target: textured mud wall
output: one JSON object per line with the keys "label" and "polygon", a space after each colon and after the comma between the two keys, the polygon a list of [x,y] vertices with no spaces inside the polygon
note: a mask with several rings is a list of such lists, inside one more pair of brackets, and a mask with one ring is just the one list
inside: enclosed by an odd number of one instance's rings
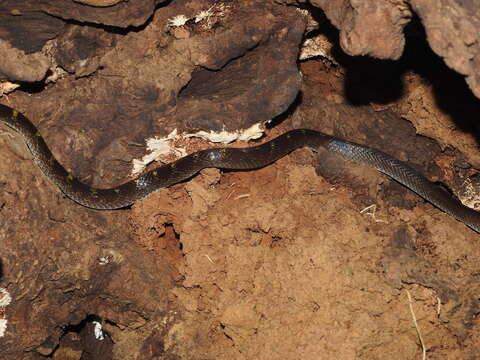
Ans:
{"label": "textured mud wall", "polygon": [[[327,154],[300,150],[263,169],[246,172],[222,172],[210,168],[191,180],[152,195],[127,210],[100,212],[82,208],[64,197],[36,167],[20,136],[0,125],[0,360],[21,359],[340,359],[421,358],[423,350],[432,358],[474,358],[479,352],[478,235],[396,183],[368,168],[351,165]],[[292,128],[307,127],[382,149],[456,192],[467,204],[478,205],[479,162],[479,12],[473,2],[439,1],[312,0],[310,4],[287,1],[53,1],[7,0],[0,3],[0,102],[21,111],[35,123],[59,161],[83,181],[102,188],[117,185],[131,178],[133,160],[148,154],[145,140],[170,134],[204,132],[211,138],[253,138],[270,122],[262,142]],[[175,141],[179,154],[212,145],[196,139],[184,138]],[[234,146],[251,146],[245,141]]]}

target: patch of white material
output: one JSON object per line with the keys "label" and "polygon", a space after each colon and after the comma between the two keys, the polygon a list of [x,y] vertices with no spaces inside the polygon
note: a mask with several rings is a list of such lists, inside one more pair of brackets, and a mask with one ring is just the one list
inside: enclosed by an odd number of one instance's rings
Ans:
{"label": "patch of white material", "polygon": [[301,14],[305,16],[308,16],[309,15],[309,11],[305,9],[300,9],[302,8],[295,7],[296,12],[297,11]]}
{"label": "patch of white material", "polygon": [[225,16],[227,11],[231,7],[223,3],[216,3],[212,5],[212,6],[205,10],[202,10],[192,17],[188,17],[183,14],[178,15],[168,20],[168,27],[180,27],[185,25],[189,20],[193,19],[196,24],[202,22],[203,28],[206,29],[210,29],[214,23],[216,18],[220,18]]}
{"label": "patch of white material", "polygon": [[473,184],[471,179],[467,178],[464,182],[462,187],[463,189],[462,193],[457,195],[464,205],[473,209],[478,210],[480,209],[480,189],[478,188],[478,184]]}
{"label": "patch of white material", "polygon": [[[179,158],[187,155],[185,148],[173,148],[169,143],[173,140],[181,138],[189,138],[194,137],[203,139],[215,143],[230,143],[237,140],[244,141],[260,138],[263,134],[262,124],[258,123],[245,130],[229,132],[224,130],[217,132],[209,131],[211,132],[201,131],[196,133],[188,134],[178,135],[176,129],[171,132],[167,137],[161,138],[152,138],[147,140],[147,150],[151,152],[143,156],[141,160],[135,159],[133,161],[132,175],[135,175],[143,171],[148,164],[158,159],[163,155],[168,154],[172,154]],[[137,179],[137,181],[141,181],[141,179]]]}
{"label": "patch of white material", "polygon": [[7,290],[3,288],[0,288],[0,307],[4,307],[10,304],[12,299],[11,296]]}
{"label": "patch of white material", "polygon": [[209,131],[211,132],[201,131],[191,134],[186,134],[185,137],[195,137],[200,138],[216,143],[229,143],[238,140],[242,141],[246,141],[259,138],[263,135],[263,130],[260,123],[258,123],[245,130],[240,131],[229,132],[225,130],[218,132]]}
{"label": "patch of white material", "polygon": [[104,340],[104,334],[103,332],[101,323],[97,321],[93,321],[94,329],[94,334],[96,339],[102,341],[100,340]]}
{"label": "patch of white material", "polygon": [[12,92],[21,85],[10,82],[6,81],[4,82],[0,82],[0,97],[2,97],[2,96]]}
{"label": "patch of white material", "polygon": [[171,27],[180,27],[186,24],[187,21],[188,23],[189,18],[182,14],[180,14],[168,20],[168,25]]}
{"label": "patch of white material", "polygon": [[0,288],[0,315],[2,318],[0,318],[0,338],[4,336],[7,328],[7,323],[8,323],[7,319],[4,318],[5,317],[5,313],[4,308],[10,304],[12,300],[12,298],[9,292],[4,288]]}
{"label": "patch of white material", "polygon": [[84,60],[80,60],[78,63],[79,67],[85,67],[87,63],[87,59],[82,59]]}
{"label": "patch of white material", "polygon": [[45,83],[55,83],[58,79],[66,77],[68,74],[67,72],[60,67],[58,66],[54,67],[56,68],[50,69],[52,74],[48,76],[45,81],[47,82]]}
{"label": "patch of white material", "polygon": [[335,64],[338,64],[332,55],[332,50],[333,46],[326,36],[320,35],[313,38],[310,38],[304,41],[301,47],[299,56],[299,60],[305,60],[310,59],[316,57],[321,57],[325,58],[329,60]]}
{"label": "patch of white material", "polygon": [[156,160],[162,155],[167,154],[172,152],[176,155],[181,156],[185,156],[186,152],[184,148],[173,149],[168,143],[173,140],[178,138],[177,130],[175,129],[167,137],[161,138],[152,138],[147,140],[147,149],[151,152],[143,156],[141,160],[135,159],[133,161],[133,165],[132,174],[134,175],[140,172],[150,163]]}
{"label": "patch of white material", "polygon": [[0,338],[4,336],[7,328],[7,322],[9,322],[5,319],[0,319]]}
{"label": "patch of white material", "polygon": [[210,9],[200,11],[195,17],[194,19],[195,23],[197,23],[208,18],[209,17],[213,15],[213,6],[209,8]]}
{"label": "patch of white material", "polygon": [[202,22],[202,28],[206,30],[212,29],[215,24],[222,18],[226,16],[231,6],[224,3],[214,3],[209,9],[200,11],[194,18],[196,23]]}
{"label": "patch of white material", "polygon": [[99,258],[98,257],[98,261],[99,265],[107,265],[110,261],[110,257],[108,256],[103,256]]}

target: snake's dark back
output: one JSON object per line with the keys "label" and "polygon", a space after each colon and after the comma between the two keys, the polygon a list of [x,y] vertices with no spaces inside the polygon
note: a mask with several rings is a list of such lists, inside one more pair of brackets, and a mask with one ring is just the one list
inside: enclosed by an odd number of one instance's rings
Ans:
{"label": "snake's dark back", "polygon": [[199,151],[184,157],[172,163],[154,169],[133,180],[111,189],[97,189],[80,182],[69,173],[54,157],[40,134],[30,120],[14,109],[0,104],[0,120],[21,134],[32,154],[34,160],[47,177],[68,197],[83,206],[95,209],[116,209],[126,207],[144,198],[149,194],[190,178],[205,168],[213,168],[239,170],[250,170],[267,166],[296,149],[304,147],[315,149],[322,147],[333,153],[339,154],[347,160],[371,166],[393,178],[439,208],[480,233],[480,213],[465,206],[442,188],[431,182],[404,162],[376,149],[335,138],[314,130],[300,129],[289,131],[270,141],[257,146],[246,148],[216,148]]}

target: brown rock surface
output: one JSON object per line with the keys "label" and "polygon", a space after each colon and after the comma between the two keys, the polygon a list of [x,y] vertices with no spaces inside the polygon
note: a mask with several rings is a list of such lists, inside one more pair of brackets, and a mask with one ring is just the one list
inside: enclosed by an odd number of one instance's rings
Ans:
{"label": "brown rock surface", "polygon": [[6,41],[0,39],[0,50],[3,60],[0,65],[0,79],[14,81],[33,82],[40,81],[44,79],[50,67],[50,63],[47,57],[41,53],[27,54],[20,50],[13,47]]}
{"label": "brown rock surface", "polygon": [[312,0],[312,4],[323,9],[329,19],[340,31],[340,43],[344,51],[351,55],[368,55],[383,59],[398,59],[402,54],[405,42],[403,34],[403,28],[409,21],[411,14],[407,4],[403,1],[350,0]]}
{"label": "brown rock surface", "polygon": [[[49,22],[52,17],[66,20],[85,23],[98,24],[102,26],[112,26],[122,28],[143,26],[154,12],[156,4],[162,3],[162,1],[150,0],[120,1],[105,7],[97,7],[79,1],[69,0],[3,0],[0,8],[1,12],[13,14],[21,19],[26,14],[25,25],[31,29],[39,24]],[[27,18],[32,14],[41,18],[36,25]],[[47,15],[42,18],[41,14]]]}
{"label": "brown rock surface", "polygon": [[465,76],[468,84],[475,95],[480,98],[480,76],[478,71],[480,59],[480,12],[476,1],[444,0],[435,1],[425,0],[391,0],[387,1],[369,0],[311,0],[312,4],[321,8],[329,19],[340,31],[340,45],[345,52],[351,55],[368,55],[382,59],[398,59],[402,55],[405,43],[404,28],[412,19],[412,12],[418,16],[427,34],[428,43],[436,54],[444,59],[445,63],[454,70]]}
{"label": "brown rock surface", "polygon": [[447,65],[459,73],[465,76],[468,84],[475,95],[480,99],[480,75],[478,70],[480,66],[480,32],[478,31],[480,27],[480,12],[478,4],[474,1],[456,1],[442,0],[433,3],[427,0],[411,0],[411,6],[420,18],[427,34],[428,42],[435,53],[442,57]]}
{"label": "brown rock surface", "polygon": [[[150,196],[129,209],[102,212],[86,209],[69,201],[41,174],[19,136],[0,124],[0,260],[0,286],[12,295],[12,303],[0,307],[0,320],[8,320],[4,335],[0,337],[0,359],[283,359],[391,359],[420,358],[422,351],[412,313],[431,359],[469,358],[480,352],[478,313],[479,235],[373,169],[346,163],[321,151],[299,150],[260,171],[224,172],[209,168],[196,177]],[[0,58],[19,58],[0,65],[3,79],[28,82],[0,101],[25,113],[39,128],[59,160],[84,181],[103,188],[129,180],[132,159],[145,154],[145,139],[168,134],[176,128],[181,132],[243,129],[275,118],[263,142],[291,128],[308,127],[383,149],[459,193],[478,176],[478,102],[459,75],[449,69],[425,45],[432,38],[425,20],[426,36],[414,20],[405,30],[407,42],[402,58],[394,62],[351,57],[340,52],[340,44],[358,52],[385,58],[399,58],[403,50],[404,3],[366,1],[318,2],[335,25],[343,28],[339,34],[322,22],[316,31],[332,42],[331,59],[319,58],[300,63],[301,77],[296,62],[306,20],[296,7],[261,1],[234,2],[174,1],[153,10],[154,2],[123,2],[101,9],[68,1],[56,8],[58,24],[38,17],[45,30],[22,49],[20,33],[0,30]],[[425,2],[411,0],[421,20],[436,13]],[[0,16],[14,16],[25,29],[33,29],[27,18],[0,12]],[[207,146],[197,140],[183,139],[191,149]],[[474,56],[465,69],[472,71],[478,59]],[[456,47],[460,58],[465,48]]]}

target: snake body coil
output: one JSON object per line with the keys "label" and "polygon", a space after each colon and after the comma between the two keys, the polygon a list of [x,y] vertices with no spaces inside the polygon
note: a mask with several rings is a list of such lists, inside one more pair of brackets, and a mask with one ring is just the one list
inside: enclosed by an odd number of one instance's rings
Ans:
{"label": "snake body coil", "polygon": [[343,158],[357,163],[371,166],[393,178],[448,214],[467,225],[477,232],[480,232],[480,213],[468,208],[442,188],[431,182],[411,167],[383,152],[369,147],[338,139],[313,130],[301,129],[289,131],[274,139],[261,145],[248,148],[216,148],[199,151],[184,157],[170,164],[165,165],[150,171],[133,180],[111,189],[101,189],[93,188],[73,178],[55,158],[34,125],[23,115],[10,107],[0,104],[0,121],[22,134],[35,162],[49,179],[68,197],[83,206],[95,209],[116,209],[128,206],[154,192],[190,178],[204,168],[213,168],[239,170],[248,170],[260,168],[270,164],[298,148],[307,147],[315,150],[322,147],[333,153],[340,154]]}

